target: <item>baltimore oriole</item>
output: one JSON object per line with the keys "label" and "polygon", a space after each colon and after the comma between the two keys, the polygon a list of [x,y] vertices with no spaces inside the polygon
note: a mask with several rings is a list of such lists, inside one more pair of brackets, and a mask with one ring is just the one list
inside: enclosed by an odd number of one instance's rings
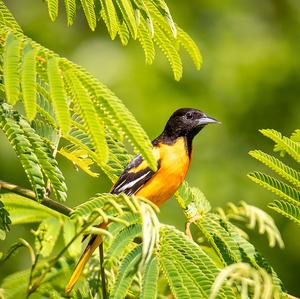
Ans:
{"label": "baltimore oriole", "polygon": [[[175,193],[183,181],[186,175],[190,165],[192,152],[192,142],[194,137],[203,129],[205,125],[212,123],[219,123],[216,119],[209,117],[200,110],[189,108],[183,108],[174,112],[168,121],[162,133],[152,142],[153,146],[153,154],[157,161],[157,170],[153,171],[143,159],[141,155],[135,156],[125,169],[112,189],[110,193],[117,194],[124,193],[128,195],[134,194],[139,196],[143,196],[157,205],[161,205]],[[74,271],[66,288],[66,293],[70,292],[77,281],[84,267],[94,251],[102,243],[102,237],[99,235],[94,235],[89,242],[80,259]]]}

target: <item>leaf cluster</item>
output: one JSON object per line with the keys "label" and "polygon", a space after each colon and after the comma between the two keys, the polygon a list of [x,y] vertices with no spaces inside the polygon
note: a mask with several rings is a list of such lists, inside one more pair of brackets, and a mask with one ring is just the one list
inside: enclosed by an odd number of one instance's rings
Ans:
{"label": "leaf cluster", "polygon": [[[255,150],[248,153],[257,160],[262,163],[280,177],[280,179],[268,174],[260,172],[251,172],[248,176],[251,180],[272,192],[280,198],[269,204],[269,207],[282,215],[300,225],[300,194],[299,190],[300,186],[300,174],[298,170],[286,164],[274,155],[267,154],[259,150]],[[275,130],[268,129],[260,130],[263,135],[272,140],[275,143],[274,152],[280,152],[281,156],[288,155],[299,165],[300,161],[300,129],[296,130],[291,136],[290,138],[282,135],[281,133]]]}
{"label": "leaf cluster", "polygon": [[[175,24],[168,7],[164,0],[101,0],[97,2],[93,0],[80,0],[80,3],[74,0],[65,0],[65,9],[68,26],[73,24],[76,14],[77,8],[81,6],[88,24],[91,30],[95,30],[97,23],[97,16],[100,16],[105,25],[112,40],[118,37],[124,46],[128,44],[130,38],[139,42],[144,51],[146,63],[152,64],[155,57],[155,46],[159,47],[168,60],[172,69],[175,79],[179,81],[182,76],[183,68],[180,53],[182,47],[192,59],[197,69],[200,69],[202,62],[202,58],[198,48],[195,43],[188,34]],[[57,18],[59,10],[59,0],[47,0],[49,16],[53,22]]]}
{"label": "leaf cluster", "polygon": [[[41,200],[45,195],[47,186],[52,188],[58,200],[66,200],[66,188],[63,177],[54,158],[57,152],[61,154],[89,174],[97,174],[90,168],[94,163],[114,182],[130,158],[124,145],[124,137],[139,151],[152,168],[156,168],[156,163],[151,152],[151,144],[148,137],[132,115],[119,99],[104,85],[82,68],[33,41],[24,35],[13,17],[1,0],[0,5],[0,22],[1,26],[0,35],[0,91],[1,103],[0,124],[21,161],[37,198]],[[17,111],[15,105],[20,101],[23,105],[25,112],[24,117]],[[59,144],[61,140],[65,141],[63,148]]]}

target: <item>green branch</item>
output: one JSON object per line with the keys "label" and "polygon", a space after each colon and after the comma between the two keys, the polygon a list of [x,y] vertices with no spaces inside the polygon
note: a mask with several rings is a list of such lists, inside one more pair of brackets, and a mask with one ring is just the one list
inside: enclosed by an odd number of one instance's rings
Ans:
{"label": "green branch", "polygon": [[[0,191],[1,189],[6,190],[8,190],[14,193],[18,194],[35,201],[37,202],[36,199],[35,193],[31,190],[21,187],[17,185],[0,180]],[[71,216],[70,215],[73,211],[72,209],[57,202],[47,197],[45,197],[40,203],[45,206],[49,208],[67,216]]]}

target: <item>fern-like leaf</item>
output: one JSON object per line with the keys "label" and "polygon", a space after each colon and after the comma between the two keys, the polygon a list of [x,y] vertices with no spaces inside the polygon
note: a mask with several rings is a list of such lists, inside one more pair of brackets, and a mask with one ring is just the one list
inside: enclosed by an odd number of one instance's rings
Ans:
{"label": "fern-like leaf", "polygon": [[130,142],[135,148],[145,159],[153,170],[157,170],[157,162],[153,155],[151,150],[152,146],[150,141],[146,134],[141,128],[134,117],[122,102],[105,86],[101,82],[93,80],[87,74],[82,72],[80,75],[79,79],[87,86],[90,91],[95,93],[97,97],[101,98],[101,106],[98,100],[94,102],[100,109],[104,111],[105,115],[111,120],[113,120],[115,125],[117,126],[123,131]]}
{"label": "fern-like leaf", "polygon": [[8,34],[6,40],[4,50],[4,60],[3,71],[5,86],[6,95],[8,103],[14,105],[18,101],[19,97],[20,84],[19,69],[19,64],[21,53],[20,55],[21,45],[20,40],[15,38],[13,34]]}
{"label": "fern-like leaf", "polygon": [[18,33],[22,33],[22,30],[11,13],[4,4],[4,2],[2,1],[0,1],[0,25],[4,27],[5,26],[12,29],[14,32]]}
{"label": "fern-like leaf", "polygon": [[177,36],[177,29],[170,12],[168,7],[164,0],[152,0],[151,2],[155,5],[160,12],[163,17],[164,15],[164,17],[169,25],[171,30],[174,37],[175,39]]}
{"label": "fern-like leaf", "polygon": [[87,20],[89,26],[92,31],[94,31],[96,27],[96,16],[94,8],[94,0],[80,0],[82,6]]}
{"label": "fern-like leaf", "polygon": [[59,153],[81,169],[89,175],[93,177],[98,177],[99,173],[92,171],[90,167],[93,163],[93,162],[89,157],[86,150],[80,149],[76,149],[72,151],[71,151],[66,148],[60,148]]}
{"label": "fern-like leaf", "polygon": [[142,289],[140,295],[140,299],[153,299],[157,298],[158,287],[159,269],[159,265],[156,257],[155,257],[151,259],[151,260],[146,266],[143,276],[142,281]]}
{"label": "fern-like leaf", "polygon": [[65,73],[65,77],[67,80],[68,85],[79,109],[79,110],[83,116],[83,120],[85,124],[86,129],[90,136],[94,146],[96,153],[99,157],[100,165],[101,163],[106,164],[108,157],[108,147],[105,139],[105,135],[103,122],[99,119],[93,104],[89,96],[87,91],[84,87],[80,81],[78,77],[75,76],[72,70],[70,70]]}
{"label": "fern-like leaf", "polygon": [[31,121],[35,118],[37,110],[36,97],[36,64],[35,62],[37,53],[36,49],[32,48],[29,46],[24,48],[24,54],[22,66],[21,83],[23,95],[23,100],[26,114],[29,121]]}
{"label": "fern-like leaf", "polygon": [[76,0],[64,0],[66,12],[67,18],[67,22],[68,26],[71,26],[73,24],[76,12]]}
{"label": "fern-like leaf", "polygon": [[56,198],[61,201],[65,201],[67,196],[66,191],[67,189],[63,175],[58,166],[57,162],[53,156],[49,144],[44,142],[39,135],[37,135],[30,125],[21,117],[19,123],[22,126],[24,133],[28,138],[34,151],[34,152],[38,159],[39,164],[41,167],[42,171],[49,181]]}
{"label": "fern-like leaf", "polygon": [[282,215],[300,225],[300,207],[289,202],[281,200],[275,200],[275,201],[269,204],[268,207],[269,207],[277,212]]}
{"label": "fern-like leaf", "polygon": [[91,214],[95,209],[99,209],[103,208],[106,203],[110,201],[108,200],[113,200],[118,198],[120,197],[109,193],[100,193],[102,194],[98,194],[92,198],[92,199],[77,206],[73,214],[74,217],[85,217]]}
{"label": "fern-like leaf", "polygon": [[20,115],[13,110],[11,106],[3,102],[0,106],[0,124],[1,128],[6,135],[8,139],[12,145],[17,154],[22,165],[27,175],[29,181],[36,195],[37,200],[42,200],[45,195],[45,183],[40,165],[37,157],[32,148],[31,143],[24,132],[23,128],[21,126],[18,122]]}
{"label": "fern-like leaf", "polygon": [[1,200],[1,194],[0,196],[0,240],[6,239],[5,238],[6,232],[9,232],[10,228],[11,220],[9,214],[9,213],[6,209],[2,201]]}
{"label": "fern-like leaf", "polygon": [[112,40],[114,40],[118,32],[119,28],[118,23],[118,19],[114,4],[112,0],[100,0],[102,8],[101,13],[101,15],[105,22],[109,32]]}
{"label": "fern-like leaf", "polygon": [[148,64],[152,64],[155,56],[155,50],[151,35],[151,34],[147,28],[147,26],[145,21],[142,17],[141,20],[139,27],[138,38],[142,47],[144,51],[146,63]]}
{"label": "fern-like leaf", "polygon": [[58,13],[58,0],[47,0],[48,8],[49,15],[51,20],[54,21],[56,20]]}
{"label": "fern-like leaf", "polygon": [[293,204],[300,206],[300,192],[296,189],[288,185],[283,182],[263,173],[259,172],[255,172],[248,174],[248,176],[251,180],[255,182],[279,196]]}
{"label": "fern-like leaf", "polygon": [[213,286],[209,299],[215,299],[220,289],[223,284],[227,284],[229,286],[235,284],[240,286],[241,299],[248,299],[249,297],[259,299],[277,299],[282,298],[282,294],[281,290],[277,288],[273,285],[271,276],[267,272],[262,269],[257,270],[253,268],[248,264],[244,263],[237,263],[227,267],[220,272]]}
{"label": "fern-like leaf", "polygon": [[261,162],[270,168],[292,184],[296,186],[296,188],[300,188],[300,173],[294,169],[288,166],[276,158],[263,152],[259,150],[254,150],[256,151],[250,151],[249,154],[253,157]]}
{"label": "fern-like leaf", "polygon": [[155,28],[155,33],[154,40],[155,42],[160,48],[167,58],[171,66],[174,75],[174,79],[178,81],[181,79],[183,70],[182,68],[182,64],[181,59],[176,49],[172,43],[171,44],[169,40],[167,37],[160,27],[156,25]]}
{"label": "fern-like leaf", "polygon": [[143,246],[139,245],[129,252],[123,260],[120,267],[116,280],[111,293],[110,298],[118,299],[125,298],[128,290],[134,277],[133,277],[132,273],[135,269],[141,257],[142,251],[142,247]]}
{"label": "fern-like leaf", "polygon": [[227,203],[228,208],[225,211],[219,208],[217,209],[221,215],[221,217],[229,221],[233,220],[245,222],[247,227],[250,229],[255,229],[257,225],[259,234],[266,234],[268,238],[270,247],[274,247],[277,243],[281,249],[284,245],[280,232],[277,227],[272,217],[271,217],[265,212],[257,207],[250,205],[245,202],[241,201],[239,207],[233,203]]}
{"label": "fern-like leaf", "polygon": [[128,44],[130,37],[130,33],[128,27],[124,21],[119,25],[118,35],[123,46],[126,46]]}
{"label": "fern-like leaf", "polygon": [[186,51],[192,59],[196,68],[196,69],[200,70],[201,66],[202,66],[203,60],[200,52],[199,49],[195,43],[189,35],[184,31],[181,28],[177,27],[177,38],[179,43]]}
{"label": "fern-like leaf", "polygon": [[[209,295],[210,289],[218,272],[217,267],[201,248],[191,241],[186,238],[182,233],[175,231],[175,229],[166,226],[162,228],[160,233],[161,237],[159,250],[157,254],[158,260],[161,268],[168,281],[174,296],[179,299],[184,298],[205,298]],[[228,296],[225,298],[236,298],[233,293],[229,288],[225,288],[221,291]]]}
{"label": "fern-like leaf", "polygon": [[115,237],[109,247],[107,251],[107,255],[109,259],[113,259],[113,260],[121,257],[124,250],[128,248],[129,244],[137,237],[142,235],[142,228],[140,224],[134,224],[127,227],[126,227],[117,234],[119,235],[115,235]]}
{"label": "fern-like leaf", "polygon": [[136,39],[137,37],[138,28],[137,25],[135,17],[133,12],[133,8],[131,2],[128,0],[116,0],[116,2],[123,17],[131,35],[134,38],[132,39]]}
{"label": "fern-like leaf", "polygon": [[70,128],[70,118],[69,109],[66,96],[63,79],[59,65],[58,59],[55,57],[48,59],[47,66],[47,73],[49,82],[51,98],[57,120],[61,128],[62,134],[67,134]]}
{"label": "fern-like leaf", "polygon": [[269,129],[263,129],[259,131],[265,136],[269,138],[275,142],[276,143],[293,158],[299,163],[300,163],[300,145],[298,142],[294,141],[289,138],[284,136],[279,132],[275,130]]}

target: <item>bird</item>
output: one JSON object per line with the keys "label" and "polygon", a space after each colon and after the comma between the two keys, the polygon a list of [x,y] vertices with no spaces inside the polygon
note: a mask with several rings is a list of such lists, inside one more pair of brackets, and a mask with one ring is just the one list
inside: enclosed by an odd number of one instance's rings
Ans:
{"label": "bird", "polygon": [[[153,148],[152,152],[157,162],[157,170],[153,170],[140,154],[136,155],[127,166],[114,185],[111,190],[111,194],[118,194],[123,193],[129,196],[134,195],[143,197],[149,200],[158,206],[162,205],[165,201],[172,197],[183,181],[190,167],[193,149],[192,144],[194,138],[207,124],[221,123],[214,118],[208,116],[203,112],[197,109],[191,108],[180,108],[173,113],[167,122],[163,131],[159,136],[152,141]],[[90,240],[87,246],[79,260],[66,287],[66,293],[70,292],[77,281],[86,264],[93,253],[102,242],[102,237],[99,235],[92,235]]]}

